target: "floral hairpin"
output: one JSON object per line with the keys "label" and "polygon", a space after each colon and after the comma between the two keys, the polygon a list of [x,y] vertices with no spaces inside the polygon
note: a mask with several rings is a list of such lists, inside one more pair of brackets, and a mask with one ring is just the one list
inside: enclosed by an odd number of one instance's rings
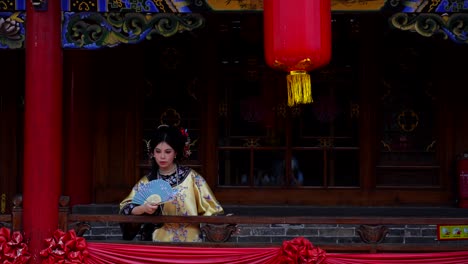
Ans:
{"label": "floral hairpin", "polygon": [[191,145],[191,140],[189,134],[188,135],[188,130],[183,128],[180,128],[180,132],[186,139],[186,141],[184,147],[183,155],[186,159],[187,158],[191,155],[191,151],[190,148],[192,144]]}
{"label": "floral hairpin", "polygon": [[[184,144],[183,155],[183,156],[185,159],[189,158],[192,153],[191,151],[191,147],[195,144],[197,140],[195,140],[192,142],[187,129],[180,127],[179,130],[182,136],[185,137],[186,140]],[[151,140],[149,140],[143,139],[143,140],[145,144],[147,155],[149,160],[153,157],[153,153],[151,153],[151,145],[150,147]],[[158,127],[159,128],[163,126],[168,126],[164,124]]]}
{"label": "floral hairpin", "polygon": [[183,128],[180,128],[180,132],[186,139],[186,141],[184,147],[184,152],[183,154],[184,158],[189,158],[192,153],[191,151],[191,147],[196,144],[196,143],[198,139],[197,139],[192,142],[187,129]]}
{"label": "floral hairpin", "polygon": [[151,152],[151,148],[150,143],[151,143],[151,139],[148,140],[144,139],[143,140],[145,143],[147,156],[149,161],[150,159],[151,161],[151,159],[153,155]]}

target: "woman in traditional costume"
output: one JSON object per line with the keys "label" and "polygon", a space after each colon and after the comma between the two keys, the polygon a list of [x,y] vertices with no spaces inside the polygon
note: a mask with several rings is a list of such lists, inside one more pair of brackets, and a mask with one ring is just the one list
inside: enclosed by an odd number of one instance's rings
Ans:
{"label": "woman in traditional costume", "polygon": [[[120,203],[120,213],[127,215],[140,215],[144,214],[155,215],[192,216],[209,216],[223,213],[223,209],[219,202],[217,201],[205,179],[197,172],[189,167],[179,165],[179,159],[189,154],[189,150],[187,147],[188,134],[184,131],[172,126],[162,125],[156,131],[155,135],[149,142],[149,151],[151,155],[152,168],[150,173],[142,177],[135,185],[128,196]],[[152,232],[152,240],[162,242],[201,242],[202,238],[199,224],[189,223],[163,223]],[[171,200],[161,204],[158,203],[146,202],[142,204],[137,204],[132,201],[138,189],[141,185],[157,179],[161,179],[169,183],[173,188],[175,195]]]}

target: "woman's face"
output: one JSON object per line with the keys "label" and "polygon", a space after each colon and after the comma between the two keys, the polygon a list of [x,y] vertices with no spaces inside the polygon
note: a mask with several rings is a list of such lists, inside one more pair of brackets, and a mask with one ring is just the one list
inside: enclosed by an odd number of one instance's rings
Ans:
{"label": "woman's face", "polygon": [[154,152],[153,154],[158,165],[162,170],[172,169],[174,163],[174,159],[176,155],[176,153],[174,149],[169,145],[165,142],[162,142],[155,146]]}

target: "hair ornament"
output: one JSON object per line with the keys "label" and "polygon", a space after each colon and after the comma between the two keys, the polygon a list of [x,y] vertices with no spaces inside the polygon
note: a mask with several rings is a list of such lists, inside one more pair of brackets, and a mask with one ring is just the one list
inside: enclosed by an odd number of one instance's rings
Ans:
{"label": "hair ornament", "polygon": [[[165,122],[163,122],[163,117],[167,117],[167,113],[165,111],[165,113],[161,118],[161,122],[163,123],[156,128],[159,129],[163,127],[176,127],[178,130],[180,134],[184,139],[182,140],[185,140],[183,149],[183,153],[181,153],[181,155],[184,159],[188,159],[191,155],[192,154],[191,147],[196,144],[197,139],[192,142],[190,136],[188,132],[188,129],[181,127],[173,125],[170,125]],[[148,158],[150,159],[154,156],[151,152],[151,148],[150,144],[151,140],[147,140],[143,139],[146,145],[146,149],[148,154]],[[177,124],[181,123],[180,122],[180,121],[176,123]]]}
{"label": "hair ornament", "polygon": [[181,135],[185,137],[186,139],[184,146],[184,152],[183,154],[184,158],[189,158],[192,153],[191,151],[191,147],[195,145],[198,139],[195,139],[193,142],[191,139],[187,129],[183,128],[180,128],[180,131]]}
{"label": "hair ornament", "polygon": [[183,154],[184,158],[189,158],[191,154],[191,152],[190,148],[192,144],[191,141],[190,137],[188,133],[188,130],[183,128],[180,128],[180,131],[181,135],[185,137],[186,139],[185,143],[184,148]]}
{"label": "hair ornament", "polygon": [[143,140],[145,143],[147,154],[149,159],[151,159],[152,158],[151,147],[150,145],[151,139],[148,140],[144,139]]}

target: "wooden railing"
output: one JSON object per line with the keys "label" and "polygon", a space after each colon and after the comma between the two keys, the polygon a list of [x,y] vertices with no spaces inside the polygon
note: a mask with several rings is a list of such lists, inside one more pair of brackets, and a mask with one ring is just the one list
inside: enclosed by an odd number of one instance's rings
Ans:
{"label": "wooden railing", "polygon": [[23,211],[22,204],[22,195],[18,195],[13,198],[13,202],[12,213],[10,214],[0,214],[0,227],[4,226],[9,225],[13,231],[22,231],[22,215]]}
{"label": "wooden railing", "polygon": [[[306,224],[358,225],[357,231],[363,243],[335,244],[328,244],[316,245],[329,252],[367,252],[371,253],[382,252],[418,252],[455,251],[468,250],[468,244],[452,244],[448,245],[440,244],[397,244],[381,243],[389,231],[386,225],[436,225],[442,223],[446,225],[467,225],[468,217],[371,217],[313,216],[238,216],[234,215],[230,216],[134,216],[99,214],[69,214],[66,199],[61,203],[61,229],[74,228],[78,234],[82,234],[90,228],[90,223],[97,222],[140,223],[200,223],[205,234],[207,242],[195,244],[198,246],[221,247],[265,246],[270,247],[275,245],[268,243],[259,244],[245,243],[228,243],[229,239],[237,230],[238,225],[271,224]],[[133,241],[130,243],[147,243]],[[184,246],[194,245],[185,243]]]}
{"label": "wooden railing", "polygon": [[[443,245],[439,244],[389,244],[381,243],[385,237],[386,225],[401,225],[408,224],[435,225],[439,223],[460,225],[468,223],[468,218],[427,218],[381,217],[265,217],[257,216],[253,217],[245,216],[135,216],[113,215],[85,214],[69,214],[67,221],[71,222],[77,233],[82,234],[89,228],[91,222],[145,223],[203,223],[202,229],[206,236],[208,241],[207,246],[232,246],[232,244],[223,242],[228,241],[231,235],[235,232],[237,224],[351,224],[360,225],[358,231],[363,242],[362,244],[333,244],[319,245],[323,250],[334,252],[368,252],[372,253],[381,252],[424,252],[468,250],[468,245],[458,244]],[[256,244],[256,246],[273,246],[270,244]],[[245,244],[245,246],[252,246],[252,244]],[[65,231],[67,227],[62,226]],[[239,244],[235,246],[243,246]]]}
{"label": "wooden railing", "polygon": [[[399,244],[381,243],[389,231],[386,225],[436,225],[442,223],[446,225],[466,225],[468,221],[467,217],[362,217],[298,216],[191,216],[132,216],[101,214],[72,214],[69,205],[69,198],[64,196],[59,201],[59,229],[66,231],[73,227],[78,235],[82,235],[91,228],[91,223],[100,222],[133,223],[202,223],[202,230],[206,236],[207,242],[201,243],[196,243],[196,246],[217,247],[247,247],[251,246],[262,247],[270,247],[276,245],[269,243],[258,244],[225,242],[237,231],[238,225],[269,224],[309,224],[358,225],[357,231],[363,243],[329,244],[315,244],[328,252],[366,252],[370,253],[383,252],[419,252],[468,251],[468,244],[459,243],[443,244]],[[22,217],[21,198],[20,196],[15,199],[12,215],[0,215],[0,223],[10,223],[12,230],[22,230],[21,221]],[[127,241],[119,240],[118,243],[151,243],[153,242]],[[184,246],[194,246],[190,243],[180,243]]]}

